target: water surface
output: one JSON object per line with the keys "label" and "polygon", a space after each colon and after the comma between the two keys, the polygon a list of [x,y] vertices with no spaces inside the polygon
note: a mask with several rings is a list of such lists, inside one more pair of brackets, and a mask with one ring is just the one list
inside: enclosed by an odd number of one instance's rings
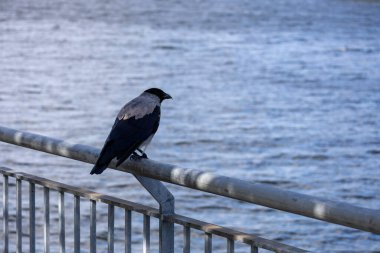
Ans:
{"label": "water surface", "polygon": [[[175,98],[163,104],[161,127],[147,152],[151,159],[275,186],[285,189],[380,210],[380,70],[380,1],[329,0],[311,1],[174,1],[84,1],[80,2],[4,0],[0,3],[0,124],[6,126],[80,143],[101,147],[120,107],[148,87],[161,87]],[[380,251],[379,236],[257,206],[174,186],[167,185],[175,193],[177,213],[248,232],[313,251],[334,252],[345,250],[363,252]],[[90,165],[7,145],[0,144],[0,164],[53,179],[155,206],[153,201],[132,176],[109,170],[100,176],[89,176]],[[193,250],[201,252],[203,240],[194,238]],[[99,217],[106,219],[106,206],[99,206]],[[116,238],[122,238],[121,224],[116,223]],[[216,252],[225,245],[217,239],[214,245]],[[106,226],[98,228],[100,237],[105,238]],[[138,250],[141,233],[134,238]],[[89,207],[84,202],[82,212],[87,213]],[[87,245],[85,229],[82,244]],[[140,224],[136,222],[134,228],[141,231]],[[122,217],[122,212],[116,211],[116,217]]]}

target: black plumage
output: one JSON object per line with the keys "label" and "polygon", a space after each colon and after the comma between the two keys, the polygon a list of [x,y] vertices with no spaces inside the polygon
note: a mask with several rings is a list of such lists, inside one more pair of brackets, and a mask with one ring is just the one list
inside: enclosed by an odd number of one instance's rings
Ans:
{"label": "black plumage", "polygon": [[[116,157],[118,166],[133,154],[136,159],[147,158],[144,150],[156,132],[158,128],[160,120],[160,106],[162,101],[172,97],[158,88],[152,88],[145,91],[139,96],[129,102],[121,109],[107,138],[99,156],[90,174],[101,174],[108,166],[112,159]],[[141,156],[137,155],[136,150],[140,151]]]}

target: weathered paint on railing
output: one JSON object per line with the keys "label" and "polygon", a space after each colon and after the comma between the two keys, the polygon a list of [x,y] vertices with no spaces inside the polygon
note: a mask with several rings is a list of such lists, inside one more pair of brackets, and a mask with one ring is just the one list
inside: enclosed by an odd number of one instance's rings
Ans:
{"label": "weathered paint on railing", "polygon": [[[119,170],[187,187],[228,197],[277,209],[349,227],[380,234],[380,211],[356,206],[342,202],[338,202],[285,190],[283,190],[263,184],[253,183],[208,172],[183,168],[173,165],[160,163],[146,159],[139,161],[127,161],[116,169]],[[21,131],[16,130],[4,127],[0,127],[0,140],[9,143],[81,161],[89,163],[94,163],[99,155],[99,149],[81,144],[72,144],[61,140]],[[109,166],[115,169],[115,161]]]}

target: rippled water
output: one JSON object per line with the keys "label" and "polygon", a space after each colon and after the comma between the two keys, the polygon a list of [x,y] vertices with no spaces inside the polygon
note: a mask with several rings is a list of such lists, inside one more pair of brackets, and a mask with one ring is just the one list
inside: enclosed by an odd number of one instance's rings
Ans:
{"label": "rippled water", "polygon": [[[0,124],[80,143],[101,147],[120,107],[148,87],[161,87],[175,98],[163,105],[161,126],[148,152],[151,159],[235,177],[380,210],[380,14],[380,2],[344,0],[299,1],[133,1],[47,1],[1,0],[0,5]],[[288,244],[315,251],[330,252],[344,250],[365,252],[380,251],[379,236],[290,214],[169,185],[176,197],[178,213],[253,233]],[[0,143],[0,164],[131,200],[155,205],[132,176],[109,170],[100,176],[89,176],[90,165],[27,150]],[[202,238],[197,238],[193,246],[201,252]],[[107,208],[100,206],[100,217],[105,218]],[[100,227],[99,236],[105,235],[106,227]],[[223,242],[216,241],[215,249],[222,248]],[[89,211],[84,203],[83,212]]]}

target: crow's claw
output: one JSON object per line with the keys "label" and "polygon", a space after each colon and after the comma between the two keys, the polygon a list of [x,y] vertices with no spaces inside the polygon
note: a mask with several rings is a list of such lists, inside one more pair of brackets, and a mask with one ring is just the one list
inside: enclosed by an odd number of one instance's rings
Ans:
{"label": "crow's claw", "polygon": [[134,153],[130,156],[130,160],[135,161],[141,160],[142,157],[138,155],[135,153]]}
{"label": "crow's claw", "polygon": [[138,155],[135,151],[130,157],[130,159],[134,161],[138,161],[142,159],[148,159],[147,155],[144,153],[142,155]]}

